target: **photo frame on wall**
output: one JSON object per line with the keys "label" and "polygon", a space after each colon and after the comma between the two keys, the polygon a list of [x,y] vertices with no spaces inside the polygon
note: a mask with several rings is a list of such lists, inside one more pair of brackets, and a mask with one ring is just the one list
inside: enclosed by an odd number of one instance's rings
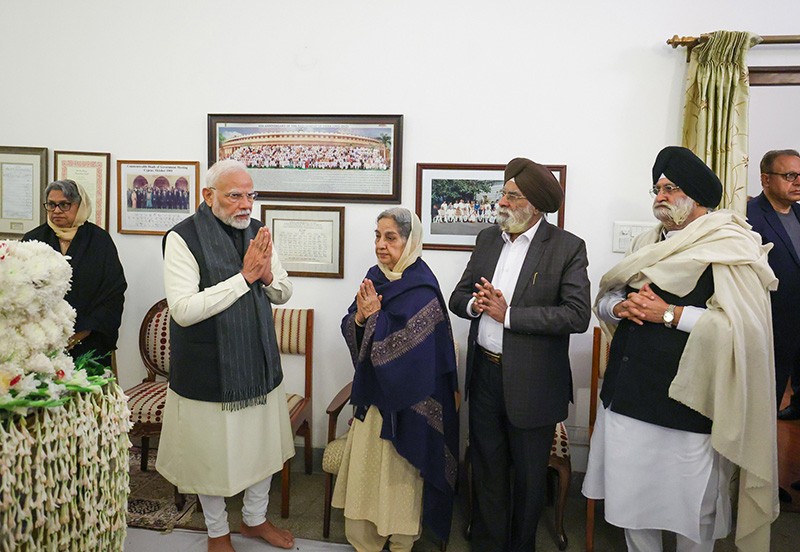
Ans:
{"label": "photo frame on wall", "polygon": [[109,208],[108,200],[110,189],[110,153],[65,151],[54,151],[54,165],[53,176],[54,180],[70,179],[80,185],[90,196],[92,203],[92,213],[88,220],[101,228],[108,230]]}
{"label": "photo frame on wall", "polygon": [[[503,190],[505,164],[472,164],[418,163],[416,173],[416,212],[423,225],[423,248],[437,250],[471,251],[474,247],[476,235],[483,229],[496,223],[496,204]],[[544,165],[552,172],[564,191],[566,190],[566,165]],[[545,215],[548,221],[564,228],[564,202],[558,212]]]}
{"label": "photo frame on wall", "polygon": [[0,234],[20,236],[45,222],[44,195],[48,175],[47,164],[48,159],[47,148],[32,147],[0,146]]}
{"label": "photo frame on wall", "polygon": [[140,234],[163,235],[177,223],[195,213],[200,200],[199,193],[199,161],[157,161],[117,160],[118,232],[124,234]]}
{"label": "photo frame on wall", "polygon": [[270,231],[282,265],[290,276],[329,278],[344,278],[344,207],[321,206],[261,205],[261,219]]}
{"label": "photo frame on wall", "polygon": [[219,160],[231,158],[239,160],[247,166],[259,199],[279,199],[309,201],[336,201],[386,203],[401,203],[402,133],[403,115],[238,115],[208,114],[208,167]]}

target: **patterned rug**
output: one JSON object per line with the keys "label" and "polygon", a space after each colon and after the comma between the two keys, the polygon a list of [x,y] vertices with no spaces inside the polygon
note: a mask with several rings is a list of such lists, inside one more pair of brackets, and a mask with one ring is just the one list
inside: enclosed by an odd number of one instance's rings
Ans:
{"label": "patterned rug", "polygon": [[148,470],[143,472],[140,468],[141,452],[137,446],[130,450],[130,493],[128,502],[127,523],[129,527],[137,527],[161,531],[169,531],[176,527],[182,526],[186,519],[191,517],[197,506],[197,495],[187,495],[184,507],[180,510],[176,509],[172,485],[163,478],[155,469],[155,451],[151,450],[148,459]]}

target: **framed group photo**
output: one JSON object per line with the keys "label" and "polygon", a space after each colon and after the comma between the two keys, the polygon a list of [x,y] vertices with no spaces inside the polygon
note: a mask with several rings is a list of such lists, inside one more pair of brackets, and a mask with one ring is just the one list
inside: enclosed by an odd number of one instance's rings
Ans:
{"label": "framed group photo", "polygon": [[270,231],[282,265],[290,276],[296,276],[330,278],[344,278],[344,207],[320,206],[261,205],[261,219]]}
{"label": "framed group photo", "polygon": [[90,197],[92,210],[89,220],[97,226],[108,230],[109,209],[108,201],[110,188],[110,153],[63,151],[54,151],[54,169],[53,174],[54,180],[70,179],[80,185]]}
{"label": "framed group photo", "polygon": [[44,192],[47,182],[47,148],[31,147],[0,146],[0,234],[21,235],[37,227],[45,222],[45,211],[42,205],[45,201]]}
{"label": "framed group photo", "polygon": [[[416,212],[423,226],[423,249],[470,251],[474,248],[476,235],[483,229],[496,224],[497,204],[502,194],[505,164],[470,164],[418,163],[416,173]],[[545,165],[553,174],[564,191],[566,187],[566,165]],[[545,215],[548,221],[564,228],[564,202],[558,212]]]}
{"label": "framed group photo", "polygon": [[124,234],[142,234],[163,235],[176,224],[195,213],[200,200],[199,193],[199,161],[155,161],[117,160],[118,232]]}
{"label": "framed group photo", "polygon": [[208,167],[219,160],[237,159],[246,165],[260,199],[399,203],[401,198],[402,136],[403,115],[238,115],[208,114]]}

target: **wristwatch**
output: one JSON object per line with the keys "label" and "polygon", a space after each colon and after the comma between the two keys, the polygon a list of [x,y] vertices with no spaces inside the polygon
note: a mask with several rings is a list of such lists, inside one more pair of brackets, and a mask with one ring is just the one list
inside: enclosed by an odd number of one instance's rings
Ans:
{"label": "wristwatch", "polygon": [[665,326],[669,328],[673,327],[674,316],[674,312],[676,307],[676,305],[669,304],[662,317]]}

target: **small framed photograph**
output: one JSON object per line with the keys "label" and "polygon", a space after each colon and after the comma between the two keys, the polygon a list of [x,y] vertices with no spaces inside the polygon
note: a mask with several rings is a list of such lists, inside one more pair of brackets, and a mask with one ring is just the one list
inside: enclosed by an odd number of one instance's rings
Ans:
{"label": "small framed photograph", "polygon": [[110,153],[63,151],[54,151],[54,169],[53,174],[54,180],[70,179],[81,185],[90,197],[92,204],[92,213],[88,220],[101,228],[108,230],[109,208],[108,201],[110,189]]}
{"label": "small framed photograph", "polygon": [[344,207],[273,205],[261,205],[261,219],[270,231],[282,265],[291,276],[331,278],[344,278]]}
{"label": "small framed photograph", "polygon": [[[423,225],[423,249],[469,251],[474,248],[476,235],[483,229],[496,223],[497,205],[503,189],[505,164],[468,164],[418,163],[416,178],[416,212]],[[565,191],[566,184],[566,165],[545,165],[554,175]],[[558,212],[545,215],[548,221],[563,228],[564,222],[564,202]]]}
{"label": "small framed photograph", "polygon": [[47,148],[29,147],[0,146],[0,234],[20,236],[44,223],[46,219],[44,205],[44,192],[47,182]]}
{"label": "small framed photograph", "polygon": [[310,201],[336,201],[386,203],[401,203],[402,115],[232,115],[208,114],[208,167],[219,160],[231,158],[241,161],[247,166],[260,199],[276,199]]}
{"label": "small framed photograph", "polygon": [[200,200],[199,191],[199,161],[155,161],[117,160],[118,210],[118,232],[124,234],[140,234],[163,235],[177,223],[195,213]]}

